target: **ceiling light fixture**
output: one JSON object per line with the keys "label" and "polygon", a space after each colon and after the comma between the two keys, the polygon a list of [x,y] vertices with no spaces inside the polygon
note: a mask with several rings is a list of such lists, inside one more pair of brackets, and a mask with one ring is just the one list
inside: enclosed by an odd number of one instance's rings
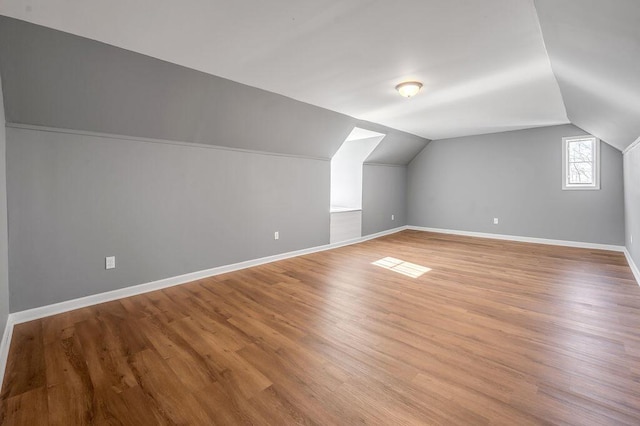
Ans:
{"label": "ceiling light fixture", "polygon": [[395,88],[401,96],[409,98],[416,95],[419,92],[423,85],[421,82],[415,81],[409,81],[398,84]]}

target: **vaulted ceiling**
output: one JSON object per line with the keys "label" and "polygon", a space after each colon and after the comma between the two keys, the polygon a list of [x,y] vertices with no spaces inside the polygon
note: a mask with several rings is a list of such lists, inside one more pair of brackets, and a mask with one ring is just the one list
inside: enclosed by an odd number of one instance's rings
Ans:
{"label": "vaulted ceiling", "polygon": [[[89,38],[269,91],[360,119],[374,122],[430,139],[437,139],[551,125],[572,122],[622,150],[640,135],[640,2],[636,0],[483,0],[407,0],[394,2],[366,0],[335,0],[213,1],[209,0],[136,2],[121,0],[86,2],[55,0],[5,0],[0,3],[1,14]],[[393,88],[398,82],[415,78],[425,83],[421,95],[411,99],[400,98]]]}
{"label": "vaulted ceiling", "polygon": [[640,135],[640,0],[536,0],[535,2],[553,70],[562,93],[569,120],[578,126],[621,150],[633,143]]}

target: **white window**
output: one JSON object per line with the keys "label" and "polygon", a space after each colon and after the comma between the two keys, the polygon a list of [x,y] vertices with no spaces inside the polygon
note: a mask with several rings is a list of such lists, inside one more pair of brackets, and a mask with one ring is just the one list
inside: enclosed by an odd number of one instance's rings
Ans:
{"label": "white window", "polygon": [[567,137],[563,138],[563,149],[562,153],[563,161],[563,177],[562,186],[563,190],[596,190],[600,189],[600,142],[597,138],[590,136],[580,136],[576,137]]}

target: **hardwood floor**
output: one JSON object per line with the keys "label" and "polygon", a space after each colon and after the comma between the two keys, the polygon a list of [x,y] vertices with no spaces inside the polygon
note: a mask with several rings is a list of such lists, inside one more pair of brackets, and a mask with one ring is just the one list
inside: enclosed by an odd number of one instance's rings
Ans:
{"label": "hardwood floor", "polygon": [[[463,425],[592,424],[640,424],[640,291],[622,253],[510,242],[412,231],[406,231],[360,244],[282,261],[70,312],[16,326],[2,393],[0,419],[2,425],[149,424],[459,424]],[[383,262],[392,270],[372,264],[388,256],[399,260]]]}

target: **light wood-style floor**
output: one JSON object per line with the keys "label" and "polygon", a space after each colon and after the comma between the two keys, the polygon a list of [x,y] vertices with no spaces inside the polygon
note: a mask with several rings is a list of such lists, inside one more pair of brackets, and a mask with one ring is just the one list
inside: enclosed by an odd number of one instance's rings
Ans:
{"label": "light wood-style floor", "polygon": [[[364,243],[296,258],[50,317],[16,326],[1,399],[0,423],[9,425],[142,424],[386,424],[526,425],[531,424],[640,424],[640,291],[621,253],[519,243],[407,231]],[[431,269],[417,278],[422,269],[399,260]],[[384,263],[389,269],[371,263],[389,257]]]}

